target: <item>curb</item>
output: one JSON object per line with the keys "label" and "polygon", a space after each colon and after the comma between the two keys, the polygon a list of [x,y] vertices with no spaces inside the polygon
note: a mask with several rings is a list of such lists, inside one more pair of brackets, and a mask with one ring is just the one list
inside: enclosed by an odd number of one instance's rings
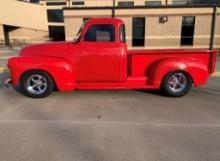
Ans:
{"label": "curb", "polygon": [[5,53],[17,52],[21,49],[15,50],[4,50],[0,49],[0,54]]}
{"label": "curb", "polygon": [[9,72],[9,69],[6,67],[0,67],[0,74],[2,74],[6,72]]}
{"label": "curb", "polygon": [[5,59],[6,60],[12,57],[16,57],[14,56],[0,56],[0,59]]}
{"label": "curb", "polygon": [[220,77],[220,72],[219,73],[218,71],[214,73],[210,76],[213,77]]}

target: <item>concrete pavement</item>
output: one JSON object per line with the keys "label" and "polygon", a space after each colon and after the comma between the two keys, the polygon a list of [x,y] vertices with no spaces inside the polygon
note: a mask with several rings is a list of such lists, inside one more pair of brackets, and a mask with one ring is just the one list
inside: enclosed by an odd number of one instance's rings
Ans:
{"label": "concrete pavement", "polygon": [[111,91],[80,91],[65,93],[60,93],[56,92],[47,98],[38,100],[25,97],[11,89],[4,89],[0,91],[0,160],[10,161],[25,160],[34,161],[45,160],[58,161],[62,160],[69,161],[75,160],[80,161],[115,161],[147,161],[145,160],[156,161],[216,161],[220,160],[220,116],[219,100],[220,92],[219,78],[212,78],[207,86],[199,89],[193,89],[187,96],[180,98],[171,98],[162,96],[153,91],[137,91],[133,90]]}

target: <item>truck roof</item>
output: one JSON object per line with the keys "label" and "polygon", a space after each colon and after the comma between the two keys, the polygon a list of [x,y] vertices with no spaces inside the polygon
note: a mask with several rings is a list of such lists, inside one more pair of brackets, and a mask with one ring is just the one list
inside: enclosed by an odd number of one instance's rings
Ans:
{"label": "truck roof", "polygon": [[103,23],[101,22],[106,23],[110,23],[119,24],[123,24],[124,23],[121,19],[115,18],[92,18],[90,19],[86,22],[91,23],[101,23],[99,22]]}

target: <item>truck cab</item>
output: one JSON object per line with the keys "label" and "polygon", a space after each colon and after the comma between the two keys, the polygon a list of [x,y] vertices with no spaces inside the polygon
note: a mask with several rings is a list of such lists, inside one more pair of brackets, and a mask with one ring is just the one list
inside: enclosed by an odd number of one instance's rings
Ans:
{"label": "truck cab", "polygon": [[82,82],[121,82],[126,81],[127,75],[127,47],[125,39],[125,27],[122,21],[117,19],[112,19],[114,20],[109,21],[109,19],[92,19],[85,24],[81,33],[78,39],[75,50],[76,53],[75,58],[77,60],[76,65],[77,70],[76,72],[77,76],[77,81]]}
{"label": "truck cab", "polygon": [[215,71],[216,52],[211,50],[203,49],[172,49],[150,50],[143,49],[129,50],[127,48],[125,30],[125,26],[122,20],[113,18],[95,18],[89,20],[83,24],[75,41],[69,42],[62,42],[38,44],[28,46],[22,49],[17,57],[10,58],[8,62],[8,66],[11,72],[11,77],[14,87],[19,85],[27,96],[38,98],[46,97],[55,89],[62,91],[79,90],[118,89],[159,89],[165,94],[171,96],[182,96],[189,92],[193,84],[196,87],[203,85],[207,82],[209,76]]}

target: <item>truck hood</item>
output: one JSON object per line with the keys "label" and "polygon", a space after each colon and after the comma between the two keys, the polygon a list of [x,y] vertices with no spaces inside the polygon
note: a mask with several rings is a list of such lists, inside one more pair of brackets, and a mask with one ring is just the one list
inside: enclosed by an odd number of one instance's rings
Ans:
{"label": "truck hood", "polygon": [[63,58],[67,56],[69,54],[72,47],[73,45],[74,47],[74,42],[54,42],[50,43],[46,43],[42,44],[30,45],[26,47],[25,47],[21,50],[19,55],[22,56],[41,56],[54,57]]}

